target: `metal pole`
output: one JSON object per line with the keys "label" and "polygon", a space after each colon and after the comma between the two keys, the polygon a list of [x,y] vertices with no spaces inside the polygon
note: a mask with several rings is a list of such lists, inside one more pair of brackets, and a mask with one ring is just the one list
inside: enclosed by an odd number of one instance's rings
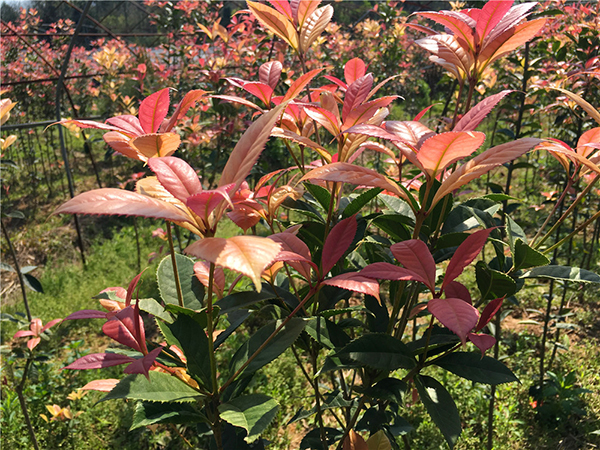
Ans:
{"label": "metal pole", "polygon": [[[64,81],[70,58],[75,42],[85,20],[87,14],[93,1],[89,0],[86,4],[75,30],[67,51],[63,64],[59,78],[57,82],[56,95],[56,120],[61,121],[61,106],[60,108],[61,97]],[[69,192],[72,199],[74,196],[74,185],[67,154],[63,130],[63,128],[59,126],[59,137],[61,148],[61,154],[65,165],[65,169],[67,176]],[[77,234],[81,257],[83,265],[86,265],[83,242],[78,216],[75,214],[73,215]]]}

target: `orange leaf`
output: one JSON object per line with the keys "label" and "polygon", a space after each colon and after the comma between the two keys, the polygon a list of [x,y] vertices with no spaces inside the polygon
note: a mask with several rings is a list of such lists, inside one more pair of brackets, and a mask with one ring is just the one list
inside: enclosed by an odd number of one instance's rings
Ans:
{"label": "orange leaf", "polygon": [[361,436],[354,432],[354,430],[350,430],[343,443],[343,450],[370,450],[366,442]]}
{"label": "orange leaf", "polygon": [[248,7],[261,23],[276,35],[288,43],[294,50],[298,50],[298,35],[291,21],[283,14],[274,9],[260,3],[248,0],[247,3]]}
{"label": "orange leaf", "polygon": [[463,74],[460,78],[464,79],[464,75],[469,73],[473,63],[470,53],[464,49],[453,35],[444,34],[446,35],[437,35],[426,38],[420,39],[416,42],[419,46],[448,62],[456,66],[461,70]]}
{"label": "orange leaf", "polygon": [[104,134],[103,137],[104,141],[114,150],[124,156],[133,159],[143,161],[147,161],[148,158],[142,155],[138,152],[136,148],[132,147],[131,143],[131,139],[120,132],[115,131],[111,131]]}
{"label": "orange leaf", "polygon": [[525,138],[490,148],[458,168],[444,180],[433,198],[431,208],[433,208],[445,195],[488,172],[498,166],[515,159],[530,151],[533,147],[542,142],[540,139],[532,138]]}
{"label": "orange leaf", "polygon": [[233,150],[223,170],[219,183],[220,187],[231,183],[235,184],[234,192],[247,177],[257,160],[270,136],[271,132],[281,113],[288,103],[283,103],[257,119],[246,131],[242,136]]}
{"label": "orange leaf", "polygon": [[139,154],[146,158],[169,156],[175,152],[179,146],[181,141],[180,136],[175,133],[153,133],[134,138],[130,142],[131,146],[138,151]]}
{"label": "orange leaf", "polygon": [[321,2],[321,0],[291,0],[291,8],[293,13],[293,17],[295,17],[299,26],[302,27],[304,23],[313,13]]}
{"label": "orange leaf", "polygon": [[285,102],[293,99],[297,97],[306,86],[311,82],[314,77],[320,73],[324,69],[314,69],[304,74],[292,83],[281,102]]}
{"label": "orange leaf", "polygon": [[310,48],[312,44],[322,33],[330,22],[333,15],[333,8],[330,4],[314,11],[302,25],[299,43],[299,48],[301,53],[306,53]]}
{"label": "orange leaf", "polygon": [[359,58],[354,58],[349,60],[344,67],[345,80],[348,85],[352,84],[356,80],[364,76],[366,72],[366,67],[364,62]]}
{"label": "orange leaf", "polygon": [[448,132],[433,136],[425,141],[417,154],[417,159],[421,162],[423,169],[430,178],[434,178],[438,172],[442,171],[449,165],[458,160],[470,155],[480,147],[485,140],[485,134],[480,132]]}
{"label": "orange leaf", "polygon": [[245,275],[251,278],[255,285],[257,291],[261,292],[261,273],[270,266],[281,249],[281,245],[267,238],[252,236],[236,236],[229,238],[205,238],[195,242],[184,250],[189,254]]}

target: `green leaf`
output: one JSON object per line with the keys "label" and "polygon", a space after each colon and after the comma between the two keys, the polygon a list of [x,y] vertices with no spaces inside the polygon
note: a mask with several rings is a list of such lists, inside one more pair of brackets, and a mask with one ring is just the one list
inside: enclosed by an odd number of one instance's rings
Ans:
{"label": "green leaf", "polygon": [[451,449],[454,447],[462,431],[460,417],[455,404],[452,398],[445,388],[436,380],[430,377],[418,374],[415,378],[415,382],[420,398],[433,421],[438,427],[442,433]]}
{"label": "green leaf", "polygon": [[[280,331],[245,368],[242,372],[240,376],[246,376],[258,370],[275,359],[294,343],[297,338],[304,329],[306,324],[305,320],[298,318],[292,318]],[[267,339],[277,328],[282,321],[270,322],[251,336],[249,340],[238,349],[231,360],[230,367],[232,375],[238,371],[242,366],[264,343]]]}
{"label": "green leaf", "polygon": [[5,271],[12,272],[16,272],[14,268],[10,265],[3,262],[0,262],[0,270]]}
{"label": "green leaf", "polygon": [[103,398],[99,401],[104,401],[112,399],[130,399],[154,402],[194,402],[203,397],[200,393],[177,378],[168,374],[154,371],[149,371],[149,380],[142,374],[135,374],[129,375],[123,379]]}
{"label": "green leaf", "polygon": [[241,308],[245,308],[261,301],[274,299],[278,297],[272,292],[266,291],[263,289],[260,293],[255,291],[248,291],[235,293],[224,297],[214,304],[220,307],[220,313],[223,315],[237,310]]}
{"label": "green leaf", "polygon": [[221,418],[234,426],[242,428],[246,430],[248,434],[245,439],[246,442],[250,443],[256,440],[276,416],[279,405],[275,400],[268,396],[261,394],[253,394],[251,395],[239,397],[222,404],[218,406],[219,413]]}
{"label": "green leaf", "polygon": [[310,204],[306,202],[299,200],[293,200],[291,197],[287,197],[282,204],[286,207],[294,210],[312,219],[318,220],[320,222],[324,222],[324,220],[317,209]]}
{"label": "green leaf", "polygon": [[172,317],[159,302],[152,298],[139,299],[139,306],[140,310],[144,311],[150,314],[163,320],[168,323],[172,323],[173,319]]}
{"label": "green leaf", "polygon": [[[198,310],[202,308],[202,300],[204,296],[204,287],[196,277],[193,269],[194,261],[187,257],[179,254],[175,254],[176,263],[180,281],[183,299],[183,306],[193,310]],[[178,305],[179,303],[175,281],[171,256],[169,255],[161,261],[157,270],[157,275],[158,285],[162,298],[165,303]]]}
{"label": "green leaf", "polygon": [[364,394],[372,398],[389,401],[396,402],[397,404],[401,404],[404,393],[407,391],[408,387],[406,383],[400,379],[389,377],[381,380],[374,385],[364,390]]}
{"label": "green leaf", "polygon": [[136,403],[131,426],[129,431],[142,427],[156,423],[172,423],[179,424],[196,423],[206,421],[206,418],[191,406],[186,404],[161,403],[143,402]]}
{"label": "green leaf", "polygon": [[520,276],[520,278],[545,278],[576,282],[593,283],[600,283],[600,276],[593,272],[580,268],[568,266],[552,265],[547,265],[549,266],[538,267],[528,271]]}
{"label": "green leaf", "polygon": [[372,220],[371,223],[389,235],[393,240],[398,241],[407,240],[411,238],[411,233],[406,225],[411,225],[411,219],[399,214],[382,214]]}
{"label": "green leaf", "polygon": [[492,385],[496,385],[510,382],[519,381],[512,371],[501,362],[493,358],[486,356],[482,358],[480,353],[462,352],[454,352],[436,361],[435,364],[459,376],[475,382]]}
{"label": "green leaf", "polygon": [[526,235],[524,231],[510,216],[506,215],[507,234],[508,236],[509,244],[511,251],[514,256],[515,250],[515,243],[516,239],[521,239],[522,243],[527,243],[527,239]]}
{"label": "green leaf", "polygon": [[26,286],[35,292],[44,293],[43,288],[41,284],[38,279],[33,276],[29,274],[23,274],[23,280]]}
{"label": "green leaf", "polygon": [[493,194],[488,194],[483,196],[482,198],[488,199],[493,201],[496,202],[501,202],[510,200],[514,200],[519,201],[519,199],[511,196],[509,195],[498,193],[491,193]]}
{"label": "green leaf", "polygon": [[485,228],[495,227],[496,225],[492,217],[501,207],[501,205],[488,199],[472,199],[465,203],[457,206],[452,210],[446,219],[442,228],[442,234],[462,232],[469,230],[478,226]]}
{"label": "green leaf", "polygon": [[330,201],[331,197],[328,190],[320,186],[314,184],[308,183],[303,184],[310,193],[318,202],[325,211],[328,211],[330,206]]}
{"label": "green leaf", "polygon": [[25,215],[20,211],[12,211],[8,213],[7,212],[6,216],[12,218],[25,219]]}
{"label": "green leaf", "polygon": [[350,341],[350,337],[335,323],[322,317],[318,316],[308,320],[305,330],[312,338],[326,348],[330,349],[343,347],[345,345]]}
{"label": "green leaf", "polygon": [[378,196],[388,208],[398,214],[406,217],[411,221],[408,223],[414,224],[416,219],[415,215],[413,211],[410,207],[408,203],[398,197],[392,196],[385,194]]}
{"label": "green leaf", "polygon": [[191,376],[210,391],[212,391],[212,380],[210,358],[208,348],[208,338],[204,329],[205,328],[192,318],[181,313],[174,322],[160,329],[168,328],[172,337],[176,340],[175,344],[183,351],[187,360],[187,367]]}
{"label": "green leaf", "polygon": [[514,269],[516,270],[548,265],[551,261],[545,255],[529,246],[519,238],[515,242],[513,260]]}
{"label": "green leaf", "polygon": [[341,358],[346,357],[359,363],[364,366],[380,370],[391,371],[400,368],[413,369],[416,365],[416,360],[406,345],[399,340],[387,334],[371,333],[362,336],[352,341],[338,352],[334,355]]}
{"label": "green leaf", "polygon": [[26,274],[31,272],[37,268],[39,266],[35,266],[29,265],[20,268],[22,274]]}
{"label": "green leaf", "polygon": [[364,206],[377,196],[377,195],[384,190],[380,188],[371,188],[358,196],[347,205],[342,214],[342,218],[347,218],[353,215],[358,213],[363,206]]}
{"label": "green leaf", "polygon": [[490,300],[501,297],[513,295],[516,291],[516,282],[509,276],[501,272],[489,268],[483,261],[477,262],[475,267],[477,284],[482,296],[482,300]]}

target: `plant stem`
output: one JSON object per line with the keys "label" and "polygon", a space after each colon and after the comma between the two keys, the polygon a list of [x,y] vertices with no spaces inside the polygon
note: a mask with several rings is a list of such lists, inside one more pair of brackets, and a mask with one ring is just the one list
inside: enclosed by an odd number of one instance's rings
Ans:
{"label": "plant stem", "polygon": [[572,238],[576,234],[585,228],[591,223],[600,218],[600,210],[590,218],[580,225],[568,235],[552,246],[542,252],[547,253],[559,247],[566,241]]}
{"label": "plant stem", "polygon": [[9,251],[13,259],[19,282],[22,294],[27,317],[29,322],[33,321],[29,306],[27,298],[27,294],[26,290],[25,285],[18,261],[16,253],[12,244],[6,228],[5,229],[4,221],[0,221],[1,225],[2,231],[8,244]]}
{"label": "plant stem", "polygon": [[352,429],[357,421],[363,406],[364,406],[366,399],[363,395],[360,399],[355,411],[349,422],[346,427],[345,431],[336,448],[336,450],[341,450],[344,446],[344,441],[349,434]]}
{"label": "plant stem", "polygon": [[177,266],[172,234],[170,222],[166,221],[167,230],[167,234],[170,250],[171,260],[173,268],[174,277],[177,293],[179,306],[184,307],[183,297]]}
{"label": "plant stem", "polygon": [[23,394],[24,385],[26,381],[29,368],[33,360],[31,351],[24,368],[22,377],[21,381],[15,388],[24,417],[25,421],[33,446],[35,450],[39,450],[39,445],[37,440],[36,435],[31,423],[27,408],[26,400]]}

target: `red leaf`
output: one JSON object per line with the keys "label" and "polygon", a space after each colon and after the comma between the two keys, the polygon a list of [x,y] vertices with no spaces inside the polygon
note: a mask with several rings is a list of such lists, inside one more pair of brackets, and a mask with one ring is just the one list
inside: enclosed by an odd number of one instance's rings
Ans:
{"label": "red leaf", "polygon": [[220,205],[224,202],[228,202],[229,206],[233,207],[233,203],[231,201],[230,194],[234,187],[233,183],[213,190],[206,190],[191,196],[187,199],[186,204],[191,210],[208,224],[210,214]]}
{"label": "red leaf", "polygon": [[[304,21],[300,22],[301,29],[299,43],[299,52],[307,52],[315,41],[327,27],[330,22],[334,12],[332,5],[327,5],[317,9]],[[301,4],[309,3],[313,5],[316,3],[303,1]]]}
{"label": "red leaf", "polygon": [[355,272],[351,272],[349,273],[345,273],[322,281],[323,284],[339,287],[348,290],[361,293],[375,297],[381,305],[381,301],[379,295],[379,283],[368,277],[363,276]]}
{"label": "red leaf", "polygon": [[98,353],[87,355],[78,359],[62,369],[78,370],[98,369],[129,363],[135,361],[135,358],[116,353]]}
{"label": "red leaf", "polygon": [[171,118],[164,127],[159,128],[161,132],[169,132],[174,127],[178,120],[185,116],[188,110],[196,104],[207,92],[200,89],[196,89],[188,92],[179,104],[176,109]]}
{"label": "red leaf", "polygon": [[323,77],[330,81],[334,83],[344,91],[347,89],[347,84],[345,83],[341,80],[333,76],[329,75],[324,75]]}
{"label": "red leaf", "polygon": [[110,392],[118,384],[120,380],[116,379],[102,379],[100,380],[95,380],[88,383],[80,389],[85,390],[94,390],[102,392]]}
{"label": "red leaf", "polygon": [[144,324],[139,314],[136,314],[132,306],[120,311],[108,321],[104,325],[102,329],[105,334],[118,342],[135,350],[143,353],[143,347],[145,347],[145,341]]}
{"label": "red leaf", "polygon": [[315,69],[304,74],[295,81],[291,85],[283,98],[282,103],[293,99],[297,97],[306,86],[311,82],[314,77],[320,73],[324,69]]}
{"label": "red leaf", "polygon": [[423,124],[417,121],[388,121],[384,123],[385,129],[399,138],[403,142],[409,144],[414,147],[419,148],[425,140],[435,135],[435,132],[430,129]]}
{"label": "red leaf", "polygon": [[524,3],[513,6],[508,12],[500,21],[492,31],[488,34],[483,43],[482,48],[484,48],[490,43],[496,41],[497,38],[506,32],[506,31],[522,22],[527,16],[528,11],[530,10],[538,4],[537,2],[530,2],[528,3]]}
{"label": "red leaf", "polygon": [[244,90],[257,97],[265,104],[265,106],[269,107],[271,102],[271,98],[273,94],[273,89],[269,86],[265,84],[258,82],[245,82],[242,86]]}
{"label": "red leaf", "polygon": [[475,21],[466,14],[454,11],[442,11],[440,12],[419,12],[417,14],[435,21],[447,27],[453,32],[457,39],[464,41],[468,46],[471,51],[474,51],[474,34],[473,25],[475,25]]}
{"label": "red leaf", "polygon": [[427,107],[417,114],[418,115],[412,120],[416,122],[420,120],[435,104],[433,104]]}
{"label": "red leaf", "polygon": [[365,76],[366,71],[366,67],[364,62],[359,58],[354,58],[349,60],[344,67],[344,74],[347,85],[350,85],[360,78]]}
{"label": "red leaf", "polygon": [[80,194],[60,206],[55,212],[55,214],[67,213],[76,214],[89,214],[128,215],[159,218],[174,221],[189,222],[189,216],[174,205],[133,192],[112,188],[105,188],[90,191]]}
{"label": "red leaf", "polygon": [[142,358],[135,360],[124,369],[124,373],[131,374],[144,374],[148,379],[149,377],[148,373],[153,364],[154,364],[155,360],[162,350],[160,346],[150,352]]}
{"label": "red leaf", "polygon": [[215,98],[244,105],[257,110],[263,113],[263,109],[254,103],[248,100],[241,97],[226,95],[212,95],[211,98]]}
{"label": "red leaf", "polygon": [[515,91],[511,90],[504,90],[497,94],[487,97],[472,108],[463,116],[455,126],[453,131],[459,132],[460,131],[474,131],[477,127],[494,108],[506,95]]}
{"label": "red leaf", "polygon": [[441,286],[446,298],[459,298],[465,301],[470,304],[472,304],[471,296],[467,288],[462,284],[456,281],[450,281],[445,287]]}
{"label": "red leaf", "polygon": [[433,136],[425,141],[417,154],[417,158],[421,163],[423,168],[430,178],[434,178],[437,174],[456,161],[470,155],[474,152],[482,145],[485,140],[485,134],[478,132],[448,132]]}
{"label": "red leaf", "polygon": [[476,332],[484,328],[490,321],[499,310],[501,308],[504,298],[505,297],[499,298],[490,301],[484,309],[482,313],[478,323],[475,329]]}
{"label": "red leaf", "polygon": [[435,291],[436,264],[426,244],[422,241],[416,239],[412,239],[397,243],[391,246],[390,249],[395,258],[406,268],[421,276],[428,288],[433,292]]}
{"label": "red leaf", "polygon": [[504,55],[511,52],[522,45],[534,38],[546,23],[546,19],[542,18],[518,24],[514,29],[510,29],[492,41],[482,49],[479,59],[483,64],[484,67]]}
{"label": "red leaf", "polygon": [[360,275],[371,278],[380,279],[400,281],[417,281],[425,284],[429,283],[427,279],[418,273],[406,268],[402,268],[386,262],[379,262],[368,265],[360,271]]}
{"label": "red leaf", "polygon": [[483,40],[494,28],[508,12],[512,8],[513,1],[501,0],[488,0],[481,10],[477,19],[476,33],[480,44]]}
{"label": "red leaf", "polygon": [[373,84],[373,78],[372,74],[368,74],[357,79],[353,83],[349,84],[344,98],[344,102],[342,110],[342,121],[345,121],[350,111],[362,104],[365,100]]}
{"label": "red leaf", "polygon": [[457,335],[461,340],[464,345],[466,343],[467,335],[476,325],[479,317],[478,311],[471,305],[461,299],[453,298],[442,299],[438,298],[434,298],[428,302],[428,310],[445,326]]}
{"label": "red leaf", "polygon": [[468,236],[459,246],[452,257],[447,267],[443,283],[441,289],[444,290],[447,285],[460,275],[463,271],[477,256],[480,253],[484,246],[490,233],[494,228],[487,229],[478,231]]}
{"label": "red leaf", "polygon": [[468,333],[468,338],[474,345],[480,349],[482,354],[482,358],[483,358],[485,351],[489,349],[495,345],[496,339],[492,336],[486,334],[482,334]]}
{"label": "red leaf", "polygon": [[277,61],[271,61],[261,65],[259,69],[259,81],[269,86],[274,90],[280,78],[282,70],[282,66],[281,62]]}
{"label": "red leaf", "polygon": [[[128,288],[126,292],[125,304],[127,307],[131,304],[131,300],[133,296],[133,294],[136,288],[143,273],[143,271],[140,273],[131,280],[128,286]],[[139,313],[139,308],[138,311]]]}
{"label": "red leaf", "polygon": [[322,255],[322,276],[325,276],[333,267],[348,249],[354,239],[357,228],[357,222],[355,216],[351,216],[335,225],[326,238],[323,246]]}
{"label": "red leaf", "polygon": [[169,104],[169,88],[165,88],[149,96],[142,101],[140,105],[138,115],[141,126],[146,134],[157,133],[168,112]]}
{"label": "red leaf", "polygon": [[340,131],[340,125],[339,118],[332,112],[318,106],[305,106],[304,109],[305,113],[312,119],[329,131],[333,136],[337,136]]}
{"label": "red leaf", "polygon": [[342,128],[343,130],[365,122],[372,118],[380,108],[386,107],[399,96],[386,96],[388,97],[383,97],[364,103],[350,111],[343,123]]}

